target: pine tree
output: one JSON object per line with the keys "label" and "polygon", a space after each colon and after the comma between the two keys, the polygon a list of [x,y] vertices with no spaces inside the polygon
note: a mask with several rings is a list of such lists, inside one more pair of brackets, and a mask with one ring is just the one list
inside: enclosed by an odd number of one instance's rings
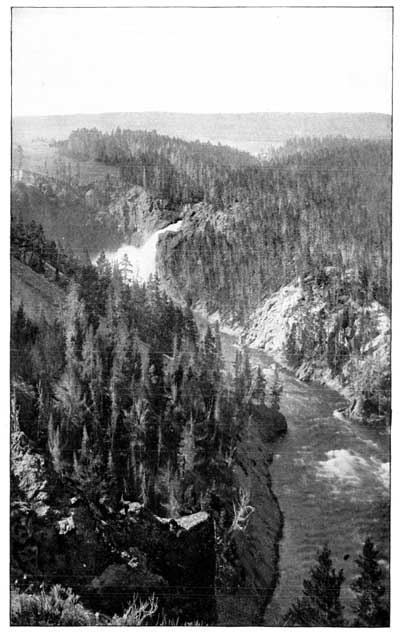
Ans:
{"label": "pine tree", "polygon": [[243,402],[244,394],[245,391],[244,386],[244,379],[242,369],[242,364],[243,360],[242,353],[237,349],[235,356],[235,360],[233,365],[234,373],[233,381],[235,400],[237,405],[241,406]]}
{"label": "pine tree", "polygon": [[129,259],[128,255],[125,253],[123,258],[120,264],[120,269],[122,277],[122,279],[124,283],[128,283],[131,281],[133,273],[133,267],[131,262]]}
{"label": "pine tree", "polygon": [[55,428],[52,417],[50,415],[48,425],[48,447],[49,451],[52,461],[53,467],[56,473],[61,474],[63,469],[62,456],[61,442],[60,437],[60,427]]}
{"label": "pine tree", "polygon": [[343,569],[338,572],[334,569],[329,548],[325,545],[317,557],[318,564],[311,569],[309,579],[305,579],[303,583],[303,595],[289,610],[284,619],[284,626],[305,626],[336,627],[345,626],[345,621],[343,615],[343,609],[340,599],[341,586],[344,580]]}
{"label": "pine tree", "polygon": [[262,404],[264,404],[266,395],[265,388],[266,390],[266,381],[262,370],[260,366],[258,366],[255,378],[252,392],[254,397]]}
{"label": "pine tree", "polygon": [[301,364],[303,357],[303,353],[301,349],[299,349],[297,339],[297,327],[294,322],[291,327],[290,332],[287,338],[285,346],[285,353],[286,359],[290,366],[297,368]]}
{"label": "pine tree", "polygon": [[101,276],[111,276],[111,270],[112,268],[110,263],[106,257],[105,252],[106,251],[102,250],[96,262],[97,267],[98,271]]}
{"label": "pine tree", "polygon": [[181,477],[183,478],[186,472],[193,470],[195,459],[195,450],[194,427],[193,420],[191,417],[189,422],[185,424],[182,430],[181,440],[178,452],[178,466]]}
{"label": "pine tree", "polygon": [[378,561],[379,557],[379,553],[370,538],[367,538],[363,546],[362,553],[356,560],[359,571],[359,576],[357,576],[351,584],[351,588],[355,593],[357,598],[353,608],[356,616],[352,626],[361,627],[388,627],[390,624],[390,619],[388,606],[384,598],[385,594],[385,587],[383,583],[383,571]]}
{"label": "pine tree", "polygon": [[87,430],[84,424],[82,435],[82,439],[80,453],[80,464],[84,470],[88,465],[90,457],[89,438]]}
{"label": "pine tree", "polygon": [[251,391],[252,375],[252,369],[251,369],[249,353],[246,348],[245,350],[244,348],[243,357],[243,368],[245,387],[246,394],[249,395]]}
{"label": "pine tree", "polygon": [[46,442],[47,436],[47,421],[49,409],[48,404],[47,404],[43,387],[40,380],[37,387],[38,392],[37,399],[37,437],[38,441],[42,444]]}
{"label": "pine tree", "polygon": [[84,334],[87,328],[87,323],[82,302],[79,299],[79,290],[77,284],[73,283],[66,300],[63,318],[65,334],[65,365],[64,372],[54,388],[54,393],[57,403],[57,408],[60,414],[62,440],[73,450],[80,448],[81,432],[89,414],[86,402],[85,386],[82,375],[82,354]]}
{"label": "pine tree", "polygon": [[270,398],[271,408],[279,412],[280,406],[280,399],[283,388],[280,379],[279,372],[277,366],[275,366],[274,375],[270,394]]}
{"label": "pine tree", "polygon": [[103,370],[100,353],[98,347],[98,340],[94,337],[92,325],[86,330],[82,351],[82,378],[84,382],[85,388],[86,403],[93,433],[94,444],[100,444],[104,440],[102,431],[103,415],[103,395],[104,389],[103,380]]}

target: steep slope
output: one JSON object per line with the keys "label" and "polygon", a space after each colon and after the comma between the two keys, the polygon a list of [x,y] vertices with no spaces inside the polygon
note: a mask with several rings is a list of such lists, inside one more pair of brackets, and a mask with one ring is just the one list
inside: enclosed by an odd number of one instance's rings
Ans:
{"label": "steep slope", "polygon": [[391,279],[391,167],[390,144],[386,142],[354,141],[338,138],[319,141],[308,139],[288,143],[284,150],[258,168],[246,170],[241,183],[234,178],[219,203],[215,200],[196,203],[184,217],[180,231],[174,235],[164,234],[159,242],[158,271],[163,285],[178,299],[191,301],[193,305],[209,314],[216,312],[225,323],[233,322],[247,329],[249,334],[248,342],[270,346],[270,351],[281,356],[285,352],[285,360],[304,379],[316,379],[331,384],[352,399],[350,406],[352,417],[379,421],[390,417],[390,372],[389,368]]}
{"label": "steep slope", "polygon": [[340,302],[333,308],[329,304],[327,294],[322,290],[311,292],[300,281],[281,288],[266,300],[250,317],[245,330],[245,342],[252,347],[264,349],[282,364],[296,369],[296,375],[303,380],[317,380],[339,391],[352,401],[345,413],[353,418],[374,422],[388,420],[390,416],[390,316],[388,310],[376,301],[370,301],[362,304],[343,294]]}
{"label": "steep slope", "polygon": [[[201,512],[172,520],[155,516],[135,503],[120,502],[117,507],[103,496],[98,500],[98,486],[93,483],[93,492],[88,493],[89,479],[78,481],[61,467],[58,476],[51,467],[46,449],[40,449],[20,431],[15,435],[13,461],[14,477],[13,504],[13,525],[20,525],[13,543],[13,579],[18,580],[22,588],[34,578],[47,583],[56,582],[73,587],[90,607],[111,613],[130,599],[133,592],[155,592],[170,617],[179,617],[186,620],[201,619],[233,624],[257,623],[273,590],[277,571],[277,545],[281,529],[281,517],[278,504],[272,493],[268,465],[271,455],[270,441],[286,430],[284,417],[262,405],[253,403],[248,422],[249,430],[243,434],[234,463],[231,483],[225,494],[226,508],[231,512],[233,490],[249,494],[248,502],[238,513],[228,537],[234,554],[229,567],[236,575],[233,588],[228,591],[224,574],[219,579],[218,597],[215,605],[214,599],[216,544],[214,522],[220,523],[219,514]],[[21,302],[27,306],[27,315],[39,326],[42,306],[49,323],[58,315],[61,305],[68,310],[65,294],[52,282],[15,259],[13,270],[16,310]],[[28,417],[34,428],[38,427],[35,389],[19,378],[13,384],[23,430],[29,428]],[[138,340],[144,371],[148,371],[148,348]],[[56,436],[50,434],[48,440],[51,454],[57,464]],[[165,357],[165,368],[171,367],[173,359]],[[205,610],[208,616],[199,616]]]}
{"label": "steep slope", "polygon": [[265,609],[273,594],[278,575],[278,567],[279,557],[278,546],[282,531],[283,519],[278,501],[273,492],[269,467],[273,457],[272,441],[287,431],[284,415],[265,407],[255,408],[237,450],[235,472],[240,487],[242,498],[241,509],[238,513],[238,525],[233,538],[237,559],[237,566],[240,572],[240,580],[236,589],[229,593],[222,590],[217,591],[217,606],[219,617],[218,623],[222,626],[238,626],[261,625]]}
{"label": "steep slope", "polygon": [[13,257],[11,259],[11,302],[12,310],[17,310],[21,303],[23,304],[25,312],[31,320],[36,321],[42,313],[49,322],[53,321],[57,316],[63,305],[65,300],[65,294],[60,287],[50,281],[43,276],[37,273],[17,259]]}
{"label": "steep slope", "polygon": [[156,230],[164,227],[180,218],[182,211],[180,206],[171,206],[167,200],[152,195],[141,186],[124,187],[116,182],[104,181],[83,186],[22,170],[16,170],[12,191],[12,204],[11,209],[13,221],[28,224],[33,221],[40,224],[43,228],[47,237],[54,241],[64,249],[82,260],[87,254],[94,255],[103,249],[107,250],[117,248],[124,243],[139,244]]}
{"label": "steep slope", "polygon": [[163,228],[179,219],[181,214],[181,207],[172,207],[168,204],[168,200],[154,197],[142,187],[137,185],[129,188],[127,191],[115,196],[104,213],[104,216],[110,215],[117,218],[120,229],[124,236],[124,243],[141,244],[145,239],[156,231]]}
{"label": "steep slope", "polygon": [[312,274],[331,266],[344,270],[354,268],[354,279],[362,279],[364,291],[386,306],[390,304],[390,255],[391,169],[390,144],[365,141],[348,141],[344,139],[326,139],[322,142],[311,141],[294,153],[277,158],[259,166],[232,174],[231,182],[225,182],[222,196],[193,206],[191,214],[185,216],[181,232],[175,236],[164,236],[160,252],[160,274],[183,297],[190,295],[195,303],[199,302],[210,312],[217,310],[245,322],[249,314],[268,296],[297,277]]}
{"label": "steep slope", "polygon": [[213,521],[205,511],[175,520],[161,519],[145,509],[138,503],[121,502],[117,510],[109,508],[109,501],[105,496],[100,504],[91,503],[75,483],[67,477],[60,477],[49,468],[43,455],[33,449],[24,433],[17,430],[12,435],[11,483],[12,487],[11,522],[11,580],[23,590],[30,586],[37,590],[41,583],[59,583],[74,589],[91,609],[112,615],[119,612],[131,601],[134,594],[145,596],[155,594],[161,606],[171,619],[179,618],[180,622],[191,621],[201,618],[204,623],[213,623],[216,617],[214,589],[215,567],[214,532]]}

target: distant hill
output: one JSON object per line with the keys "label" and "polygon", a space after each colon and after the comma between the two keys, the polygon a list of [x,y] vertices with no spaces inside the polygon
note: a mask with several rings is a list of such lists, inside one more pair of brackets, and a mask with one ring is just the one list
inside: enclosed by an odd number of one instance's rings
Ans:
{"label": "distant hill", "polygon": [[13,121],[13,129],[14,141],[23,145],[38,137],[64,139],[75,129],[96,127],[102,131],[111,131],[117,127],[130,129],[155,130],[159,133],[191,140],[198,140],[227,144],[252,153],[262,152],[283,143],[290,138],[297,136],[308,136],[321,137],[329,135],[341,135],[351,138],[391,138],[391,115],[375,113],[254,113],[232,114],[201,114],[148,112],[134,113],[79,114],[35,117],[16,117]]}

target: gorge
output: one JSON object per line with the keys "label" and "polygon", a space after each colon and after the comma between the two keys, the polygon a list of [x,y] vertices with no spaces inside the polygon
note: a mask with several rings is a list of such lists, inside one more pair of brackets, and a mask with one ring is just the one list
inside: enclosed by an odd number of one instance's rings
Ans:
{"label": "gorge", "polygon": [[[299,595],[318,548],[330,544],[334,566],[345,571],[341,598],[346,618],[351,619],[355,561],[367,536],[377,545],[385,575],[389,565],[390,345],[389,145],[384,141],[334,139],[293,141],[277,151],[272,159],[256,158],[226,147],[171,139],[152,132],[78,130],[51,148],[58,156],[53,177],[19,170],[13,183],[12,266],[12,370],[17,440],[15,518],[25,526],[17,543],[16,579],[29,589],[41,577],[67,578],[63,539],[72,542],[73,565],[84,560],[86,582],[73,587],[92,608],[120,584],[156,590],[164,615],[191,623],[206,609],[204,623],[281,625],[288,610]],[[43,476],[30,499],[18,462],[40,464],[44,460]],[[40,542],[43,533],[56,553],[57,574],[42,553]],[[100,165],[98,181],[82,182],[65,159],[91,173]],[[85,529],[102,563],[98,565],[81,543]],[[204,604],[190,603],[200,584],[206,588]],[[202,547],[198,557],[193,546],[197,537]],[[25,583],[24,563],[31,566]],[[110,598],[109,614],[118,607]]]}
{"label": "gorge", "polygon": [[[278,366],[283,389],[280,403],[282,412],[288,423],[288,432],[281,438],[266,438],[262,429],[252,431],[238,450],[246,455],[252,471],[243,479],[251,491],[250,503],[255,505],[255,513],[250,519],[242,555],[247,558],[246,550],[258,551],[257,563],[247,561],[249,578],[253,576],[257,567],[260,575],[253,587],[258,593],[259,621],[268,626],[279,625],[285,613],[300,592],[302,580],[313,562],[316,549],[327,543],[334,543],[333,558],[337,566],[344,569],[346,580],[343,597],[347,617],[353,598],[349,586],[354,574],[354,561],[366,536],[370,535],[382,554],[382,564],[389,566],[389,472],[390,438],[387,427],[373,428],[335,416],[335,412],[346,404],[344,397],[330,388],[315,382],[304,383],[288,368],[279,364],[280,354],[276,359],[252,342],[252,329],[247,330],[245,338],[241,328],[232,329],[221,324],[223,356],[228,369],[233,367],[236,350],[248,340],[250,361],[253,368],[260,366],[270,383]],[[178,233],[182,225],[180,221],[156,232],[138,248],[126,245],[108,257],[119,259],[127,253],[135,270],[145,256],[147,271],[161,273],[162,261],[157,246],[160,235]],[[217,601],[226,618],[219,620],[220,624],[245,624],[255,608],[245,587],[243,600],[240,591],[231,598]],[[201,328],[207,327],[205,317],[199,313],[198,322]]]}

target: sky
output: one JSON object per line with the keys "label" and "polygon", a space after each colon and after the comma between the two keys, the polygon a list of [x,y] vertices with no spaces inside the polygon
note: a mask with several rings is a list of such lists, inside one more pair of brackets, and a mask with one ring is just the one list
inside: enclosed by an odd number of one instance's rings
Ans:
{"label": "sky", "polygon": [[392,19],[391,10],[383,8],[199,9],[131,9],[15,8],[13,14],[13,116],[83,113],[157,111],[186,112],[391,112],[391,49]]}

